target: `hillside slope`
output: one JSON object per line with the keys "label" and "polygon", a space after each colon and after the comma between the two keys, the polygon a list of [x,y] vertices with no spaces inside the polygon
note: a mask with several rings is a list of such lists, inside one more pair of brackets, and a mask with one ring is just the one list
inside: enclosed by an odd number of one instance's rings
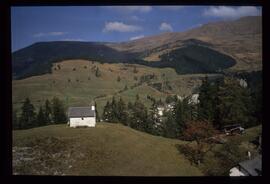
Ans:
{"label": "hillside slope", "polygon": [[249,16],[247,17],[243,17],[239,19],[230,21],[221,21],[205,24],[199,27],[188,30],[184,32],[180,32],[164,33],[159,35],[151,36],[136,40],[117,44],[108,44],[106,45],[120,51],[137,52],[145,52],[146,56],[145,59],[151,61],[156,61],[160,60],[160,56],[166,53],[183,46],[186,41],[193,40],[206,43],[208,47],[209,47],[232,57],[237,61],[236,65],[232,67],[232,70],[244,70],[248,71],[255,70],[261,70],[262,66],[262,16]]}
{"label": "hillside slope", "polygon": [[[97,62],[92,62],[84,60],[68,60],[55,64],[52,68],[52,73],[43,75],[30,77],[25,79],[17,80],[13,80],[12,86],[13,106],[15,110],[20,110],[23,101],[28,97],[37,109],[39,105],[43,105],[46,99],[52,99],[53,97],[57,97],[64,101],[66,107],[73,106],[88,106],[94,99],[97,103],[97,108],[100,114],[103,112],[103,108],[107,101],[112,99],[113,96],[122,97],[126,103],[135,101],[137,93],[143,101],[145,105],[149,107],[153,102],[146,97],[149,95],[157,99],[161,99],[164,101],[168,94],[189,95],[201,84],[201,79],[206,75],[202,74],[184,75],[179,75],[171,68],[154,68],[141,65],[127,64],[101,64]],[[148,82],[144,82],[140,84],[140,79],[145,76],[154,74],[156,77]],[[165,84],[169,85],[171,89],[156,89],[155,86],[162,86],[166,87]],[[96,68],[98,68],[102,76],[98,77],[95,74]],[[208,74],[209,78],[221,76],[216,74]],[[135,74],[133,69],[136,67],[137,72]],[[58,64],[61,69],[58,69]],[[119,76],[120,81],[117,80]],[[125,91],[125,85],[127,88]]]}
{"label": "hillside slope", "polygon": [[70,128],[66,125],[54,125],[26,130],[13,131],[13,174],[31,174],[54,175],[92,175],[113,176],[115,175],[124,176],[197,176],[202,175],[201,171],[192,165],[177,151],[176,144],[182,144],[182,141],[155,136],[144,133],[119,124],[102,123],[98,123],[95,128]]}
{"label": "hillside slope", "polygon": [[[219,69],[222,70],[230,69],[235,72],[241,70],[247,71],[262,70],[262,16],[244,17],[237,20],[209,23],[193,29],[184,32],[164,33],[159,35],[147,37],[141,39],[120,43],[77,42],[68,42],[64,41],[50,42],[40,42],[19,50],[12,54],[13,70],[13,77],[18,79],[50,72],[50,68],[53,63],[68,59],[84,59],[97,60],[101,62],[112,63],[123,63],[142,64],[153,67],[170,67],[176,69],[177,72],[183,74],[195,72],[198,73],[205,73],[205,66],[196,67],[204,63],[205,57],[207,61],[209,56],[214,52],[215,57],[212,58],[211,65],[217,67],[209,67],[208,71],[215,72]],[[164,57],[168,54],[176,50],[186,57],[186,53],[182,47],[192,50],[192,55],[196,56],[200,56],[200,50],[207,51],[203,57],[186,61],[185,57],[180,57],[171,62],[170,58]],[[201,50],[192,49],[191,45],[199,48]],[[149,61],[156,61],[156,64],[149,64]],[[181,69],[179,65],[183,66]]]}
{"label": "hillside slope", "polygon": [[39,42],[17,51],[12,54],[13,70],[13,76],[16,78],[23,78],[31,76],[49,73],[53,63],[68,59],[85,59],[100,60],[110,62],[122,62],[131,58],[135,58],[136,54],[133,54],[124,52],[120,52],[111,48],[107,46],[102,43],[90,42],[62,41],[55,41],[53,42]]}

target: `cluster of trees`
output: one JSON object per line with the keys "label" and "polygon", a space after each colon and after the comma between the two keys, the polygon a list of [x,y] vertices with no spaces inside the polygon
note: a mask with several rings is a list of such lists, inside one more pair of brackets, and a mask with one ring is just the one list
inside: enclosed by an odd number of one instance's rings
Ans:
{"label": "cluster of trees", "polygon": [[254,126],[261,123],[262,117],[262,88],[258,86],[257,90],[254,90],[249,87],[244,87],[239,84],[239,81],[232,77],[225,77],[225,78],[212,83],[210,83],[207,77],[203,81],[201,86],[199,95],[198,118],[202,120],[207,120],[213,123],[213,126],[218,129],[222,128],[224,125],[235,124],[240,124],[244,127],[249,127]]}
{"label": "cluster of trees", "polygon": [[112,101],[107,101],[107,102],[104,108],[103,114],[102,116],[104,121],[115,123],[121,123],[127,126],[129,126],[135,129],[136,129],[150,133],[151,131],[149,130],[148,121],[148,114],[147,109],[140,99],[138,94],[134,103],[129,102],[127,105],[121,97],[118,101],[113,97]]}
{"label": "cluster of trees", "polygon": [[181,124],[189,115],[190,117],[190,112],[185,109],[187,105],[187,98],[184,102],[178,101],[175,107],[172,111],[169,111],[164,114],[165,118],[161,117],[158,112],[158,106],[162,106],[164,104],[161,99],[157,100],[152,97],[151,100],[153,103],[149,110],[140,99],[141,98],[137,95],[136,99],[134,103],[130,102],[129,101],[127,105],[120,96],[118,102],[114,96],[112,101],[107,101],[102,116],[103,121],[115,123],[121,123],[132,128],[149,133],[156,135],[164,136],[166,137],[177,138],[180,134],[182,128]]}
{"label": "cluster of trees", "polygon": [[26,98],[21,108],[21,112],[18,117],[16,112],[13,112],[13,129],[25,129],[40,126],[52,124],[66,123],[67,121],[67,117],[65,111],[64,105],[63,105],[62,101],[55,97],[50,101],[48,100],[45,101],[44,105],[39,107],[39,108],[37,112],[34,106],[31,102],[29,98]]}
{"label": "cluster of trees", "polygon": [[194,120],[196,121],[191,121],[186,125],[186,129],[183,133],[183,137],[184,137],[188,140],[194,141],[195,145],[186,144],[177,146],[179,151],[185,155],[192,163],[195,163],[199,165],[204,160],[205,154],[213,148],[213,145],[211,141],[208,141],[210,137],[211,137],[217,133],[216,129],[214,129],[214,128],[210,122],[206,121],[202,121]]}
{"label": "cluster of trees", "polygon": [[152,74],[146,74],[141,76],[140,79],[140,83],[144,83],[144,82],[148,83],[152,80],[157,79],[157,77],[154,73]]}
{"label": "cluster of trees", "polygon": [[186,97],[180,100],[177,96],[169,96],[165,99],[167,104],[173,104],[173,108],[165,110],[165,111],[162,117],[159,115],[157,107],[160,106],[164,106],[163,102],[147,95],[147,98],[151,100],[152,106],[148,110],[138,96],[134,103],[125,104],[125,103],[121,97],[118,102],[114,97],[111,103],[108,101],[104,109],[103,116],[104,121],[113,122],[120,122],[133,128],[150,133],[166,137],[187,139],[183,133],[187,130],[189,122],[196,121],[204,122],[205,121],[209,122],[215,129],[222,129],[224,125],[235,124],[240,124],[244,127],[247,128],[261,123],[262,115],[262,88],[257,86],[257,90],[252,90],[248,87],[242,87],[237,79],[230,77],[221,78],[213,82],[210,82],[207,76],[203,79],[200,89],[199,87],[199,104],[190,103],[190,97]]}

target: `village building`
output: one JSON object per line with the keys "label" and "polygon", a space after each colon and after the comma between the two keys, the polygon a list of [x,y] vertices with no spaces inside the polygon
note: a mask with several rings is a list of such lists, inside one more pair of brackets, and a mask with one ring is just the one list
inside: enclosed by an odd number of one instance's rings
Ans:
{"label": "village building", "polygon": [[172,102],[166,105],[166,109],[164,110],[168,111],[172,111],[174,108],[176,104],[174,103],[176,102]]}
{"label": "village building", "polygon": [[163,116],[163,113],[165,109],[163,106],[159,106],[157,107],[158,113],[159,116]]}
{"label": "village building", "polygon": [[199,94],[192,94],[191,98],[189,99],[188,104],[198,104],[199,102]]}
{"label": "village building", "polygon": [[241,80],[237,80],[239,81],[239,85],[244,88],[248,87],[247,86],[247,83],[245,79],[239,79]]}
{"label": "village building", "polygon": [[96,123],[96,119],[95,106],[92,105],[91,107],[70,107],[68,110],[68,125],[71,127],[95,127]]}
{"label": "village building", "polygon": [[258,155],[258,156],[251,160],[247,160],[239,163],[237,166],[230,169],[230,176],[260,176],[262,172],[262,160],[261,155]]}
{"label": "village building", "polygon": [[181,95],[177,95],[177,99],[178,99],[182,102],[183,101],[185,97],[179,96]]}

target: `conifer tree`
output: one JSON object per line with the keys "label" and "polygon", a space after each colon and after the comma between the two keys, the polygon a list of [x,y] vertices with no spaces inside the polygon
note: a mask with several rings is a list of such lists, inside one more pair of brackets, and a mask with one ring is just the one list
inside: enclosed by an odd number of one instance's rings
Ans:
{"label": "conifer tree", "polygon": [[206,76],[202,82],[202,84],[200,88],[199,99],[198,97],[199,101],[198,115],[200,119],[209,121],[213,121],[215,114],[215,102],[216,92],[214,86],[211,86],[207,76]]}
{"label": "conifer tree", "polygon": [[144,131],[147,129],[147,119],[148,121],[147,109],[141,101],[137,98],[137,99],[134,104],[132,110],[133,111],[132,114],[133,114],[131,120],[131,127],[139,130]]}
{"label": "conifer tree", "polygon": [[246,88],[242,88],[236,80],[232,78],[225,78],[224,81],[224,85],[220,86],[218,93],[218,103],[217,107],[218,119],[215,121],[219,122],[219,128],[221,128],[225,125],[232,124],[240,124],[245,127],[247,127],[249,123],[250,117],[250,112],[248,107],[252,105],[250,102],[252,102],[251,97],[248,90]]}
{"label": "conifer tree", "polygon": [[125,104],[123,99],[120,97],[120,99],[119,99],[117,107],[118,107],[117,109],[118,113],[117,111],[118,117],[118,121],[123,124],[126,125],[127,125],[127,109],[126,104]]}
{"label": "conifer tree", "polygon": [[100,118],[97,108],[97,103],[95,101],[95,107],[96,121],[99,122],[100,122]]}
{"label": "conifer tree", "polygon": [[64,107],[63,103],[57,98],[55,96],[52,100],[52,117],[53,123],[57,124],[61,123],[65,123],[67,122],[67,118]]}
{"label": "conifer tree", "polygon": [[111,116],[111,121],[112,123],[116,123],[119,122],[118,117],[118,105],[114,96],[111,103],[111,109],[112,113]]}
{"label": "conifer tree", "polygon": [[127,121],[126,122],[127,126],[131,126],[131,124],[133,117],[133,103],[129,102],[128,102],[127,109]]}
{"label": "conifer tree", "polygon": [[43,110],[42,106],[40,106],[37,116],[37,117],[36,121],[38,126],[41,126],[46,124],[46,119],[45,114]]}
{"label": "conifer tree", "polygon": [[52,113],[51,104],[49,100],[47,98],[45,102],[45,107],[44,111],[45,121],[43,121],[47,124],[51,124],[52,120]]}
{"label": "conifer tree", "polygon": [[35,112],[35,108],[34,107],[31,103],[29,98],[26,98],[21,109],[21,113],[22,111],[20,118],[19,117],[20,125],[21,125],[20,128],[30,128],[34,127],[35,123],[36,116]]}
{"label": "conifer tree", "polygon": [[19,123],[21,122],[19,120],[18,122],[17,113],[12,107],[12,126],[14,130],[18,129],[22,129],[21,128]]}
{"label": "conifer tree", "polygon": [[175,121],[177,125],[177,133],[181,135],[185,127],[185,123],[188,118],[188,105],[187,101],[188,101],[186,97],[183,101],[178,100],[173,110],[175,118]]}
{"label": "conifer tree", "polygon": [[111,105],[109,101],[107,101],[106,105],[104,107],[103,113],[102,118],[103,116],[104,121],[109,122],[111,122],[112,118],[111,115],[112,117],[112,112]]}

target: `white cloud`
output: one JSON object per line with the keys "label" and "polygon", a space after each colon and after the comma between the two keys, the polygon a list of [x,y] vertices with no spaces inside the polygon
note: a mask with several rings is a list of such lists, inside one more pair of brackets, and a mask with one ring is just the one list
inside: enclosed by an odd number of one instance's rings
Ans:
{"label": "white cloud", "polygon": [[136,21],[145,21],[143,19],[137,16],[134,15],[130,17],[129,20]]}
{"label": "white cloud", "polygon": [[66,39],[62,39],[62,41],[86,41],[86,40],[78,38],[64,38]]}
{"label": "white cloud", "polygon": [[172,11],[176,10],[179,10],[185,7],[183,6],[178,6],[174,5],[176,6],[160,6],[158,7],[162,10],[174,10]]}
{"label": "white cloud", "polygon": [[67,32],[50,32],[46,33],[40,32],[41,33],[37,33],[33,35],[33,37],[37,37],[52,36],[61,36],[67,34]]}
{"label": "white cloud", "polygon": [[142,28],[140,26],[132,25],[125,24],[121,22],[106,22],[105,25],[104,29],[103,27],[103,32],[109,32],[113,31],[122,32],[134,32],[142,30]]}
{"label": "white cloud", "polygon": [[136,40],[144,37],[144,35],[140,35],[132,37],[130,39],[132,42],[132,40]]}
{"label": "white cloud", "polygon": [[257,7],[251,6],[241,6],[237,7],[219,6],[213,6],[206,9],[204,10],[203,15],[206,16],[218,17],[225,18],[237,18],[245,16],[252,16],[261,15],[261,9],[260,11]]}
{"label": "white cloud", "polygon": [[152,9],[152,7],[150,6],[109,6],[108,8],[119,11],[128,13],[139,12],[146,13],[151,11]]}
{"label": "white cloud", "polygon": [[161,23],[161,24],[159,28],[161,31],[173,31],[173,29],[171,25],[168,23],[165,22]]}

